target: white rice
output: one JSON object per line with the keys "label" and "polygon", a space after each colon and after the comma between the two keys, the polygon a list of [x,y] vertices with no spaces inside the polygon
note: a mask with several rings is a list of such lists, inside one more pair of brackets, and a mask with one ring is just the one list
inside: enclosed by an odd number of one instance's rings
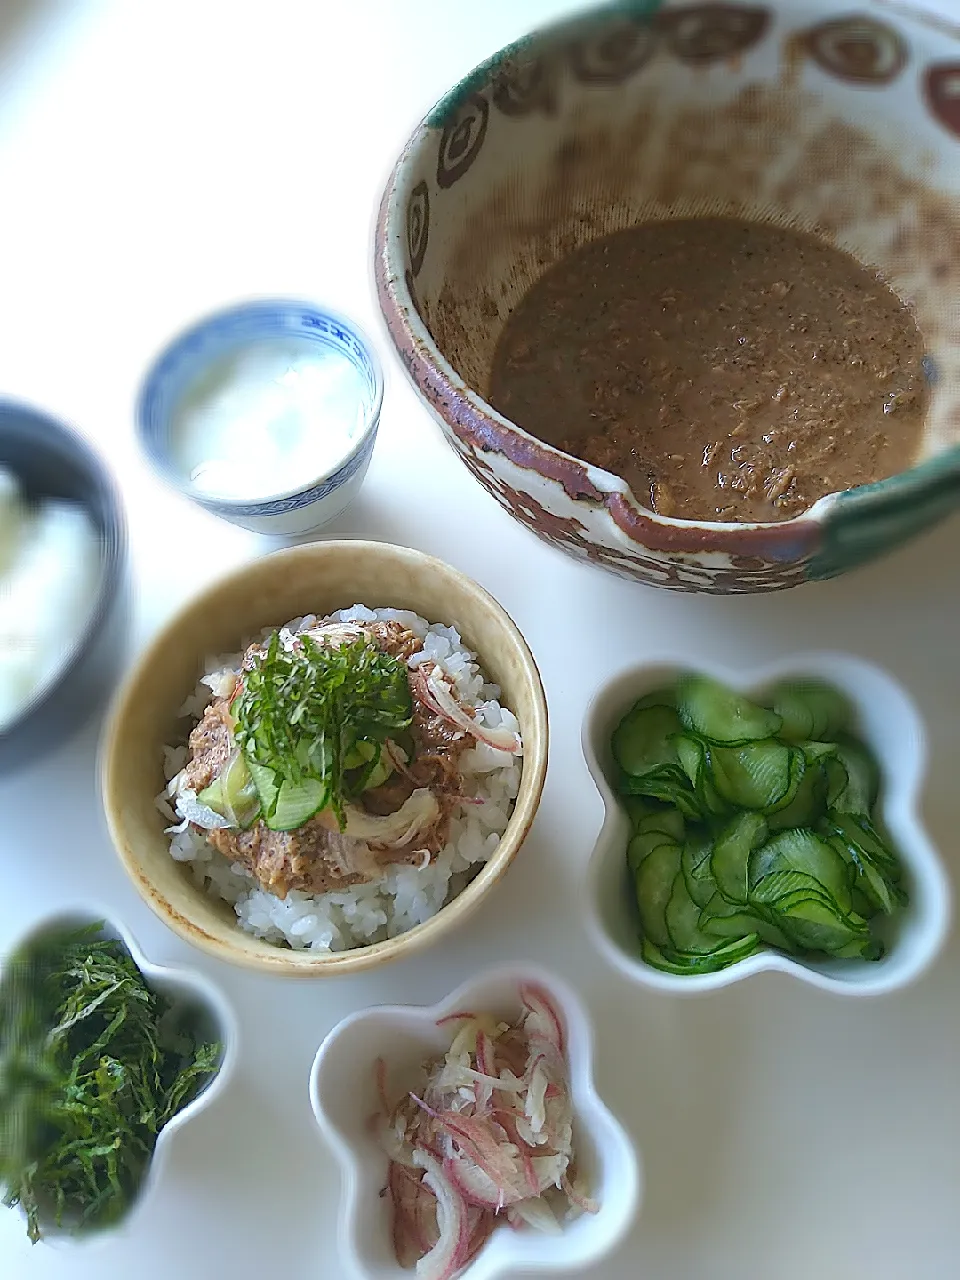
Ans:
{"label": "white rice", "polygon": [[[171,856],[188,865],[198,885],[211,895],[233,905],[241,928],[255,936],[297,949],[336,952],[393,937],[430,918],[465,886],[496,849],[518,794],[521,769],[520,758],[479,743],[464,750],[459,760],[467,794],[482,798],[483,803],[460,806],[451,819],[448,842],[434,860],[425,867],[399,865],[387,871],[383,879],[317,895],[293,890],[283,900],[265,891],[241,864],[232,864],[185,821],[176,794],[189,749],[184,745],[164,747],[164,772],[169,784],[156,803],[169,822]],[[341,621],[395,620],[421,638],[423,647],[408,660],[411,667],[431,659],[453,681],[459,701],[473,708],[482,724],[520,732],[514,713],[500,704],[500,688],[487,682],[474,653],[465,647],[456,629],[431,623],[413,613],[392,609],[371,609],[358,605],[331,615]],[[220,656],[207,664],[206,673],[179,713],[196,722],[224,679],[239,670],[243,653]],[[283,639],[317,624],[313,615],[290,621],[280,633]]]}

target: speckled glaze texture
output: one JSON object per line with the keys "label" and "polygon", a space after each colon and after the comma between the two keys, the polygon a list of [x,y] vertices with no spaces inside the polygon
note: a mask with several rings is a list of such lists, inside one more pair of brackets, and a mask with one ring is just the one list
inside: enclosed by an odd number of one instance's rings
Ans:
{"label": "speckled glaze texture", "polygon": [[[413,383],[463,462],[500,505],[539,537],[567,553],[628,578],[677,590],[726,594],[774,590],[838,574],[876,556],[944,517],[960,500],[960,202],[960,29],[917,13],[908,2],[839,7],[834,0],[769,0],[762,4],[612,3],[528,37],[481,65],[437,105],[409,141],[385,190],[376,228],[375,267],[379,299],[390,335]],[[815,232],[880,269],[914,310],[926,338],[932,391],[927,426],[916,466],[896,477],[827,497],[795,519],[765,526],[662,518],[641,504],[621,479],[539,442],[498,413],[484,400],[497,339],[510,311],[545,269],[579,244],[642,220],[702,213],[755,217]]]}
{"label": "speckled glaze texture", "polygon": [[[547,707],[537,666],[520,632],[496,601],[473,581],[439,560],[412,550],[364,541],[332,541],[286,549],[257,559],[205,590],[168,623],[137,662],[118,695],[104,736],[101,764],[102,799],[110,831],[121,861],[144,900],[180,936],[221,959],[250,968],[297,976],[317,976],[369,968],[424,948],[471,914],[504,875],[530,828],[539,805],[547,764]],[[522,779],[514,810],[494,855],[467,888],[432,918],[399,937],[336,954],[292,950],[259,939],[239,929],[233,909],[200,891],[183,866],[170,857],[164,819],[153,803],[163,787],[162,746],[176,738],[177,711],[200,677],[206,657],[236,650],[262,630],[311,612],[325,614],[357,603],[414,610],[431,621],[456,626],[518,718],[524,743]]]}

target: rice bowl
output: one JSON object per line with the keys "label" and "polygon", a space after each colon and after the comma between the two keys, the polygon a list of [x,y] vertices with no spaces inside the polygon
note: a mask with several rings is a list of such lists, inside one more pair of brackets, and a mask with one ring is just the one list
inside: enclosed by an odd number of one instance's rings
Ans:
{"label": "rice bowl", "polygon": [[[168,784],[156,804],[169,821],[170,856],[188,865],[199,887],[233,906],[241,928],[265,940],[299,949],[339,951],[393,937],[433,916],[493,854],[506,827],[520,785],[520,755],[499,750],[483,741],[476,741],[459,756],[467,802],[452,816],[447,837],[438,854],[415,864],[399,863],[380,879],[316,894],[292,888],[282,897],[261,886],[250,868],[218,851],[190,815],[192,809],[183,799],[187,745],[171,744],[164,747],[164,769]],[[500,703],[500,687],[487,682],[474,653],[464,645],[456,628],[430,623],[411,611],[359,606],[333,612],[325,622],[352,623],[393,622],[413,633],[422,644],[406,661],[412,672],[431,662],[450,680],[461,704],[472,711],[478,722],[492,730],[518,731],[517,717]],[[180,712],[196,725],[219,688],[242,671],[243,652],[215,657]],[[315,614],[284,623],[279,634],[291,638],[310,631],[319,622]]]}
{"label": "rice bowl", "polygon": [[[548,713],[540,674],[524,637],[500,604],[476,582],[439,559],[408,548],[358,540],[332,540],[278,550],[239,566],[196,593],[158,632],[137,659],[115,696],[101,744],[101,791],[108,828],[121,863],[144,902],[180,937],[226,963],[277,974],[310,978],[363,971],[418,952],[462,927],[509,870],[536,817],[546,774],[548,751]],[[460,873],[450,869],[451,887],[441,908],[429,902],[421,920],[392,935],[383,923],[361,944],[343,936],[340,951],[331,946],[289,945],[282,935],[273,940],[241,927],[235,907],[214,890],[190,857],[181,862],[171,856],[171,827],[182,823],[171,795],[162,797],[168,806],[162,813],[156,801],[183,764],[191,725],[218,696],[207,684],[198,688],[198,678],[214,672],[213,656],[235,656],[242,643],[276,630],[283,619],[302,620],[309,611],[324,619],[359,602],[395,609],[438,624],[430,629],[447,641],[440,627],[455,629],[464,647],[476,655],[482,681],[501,688],[499,703],[514,713],[519,729],[503,733],[523,751],[508,819],[493,848],[496,824],[481,824],[490,801],[472,795],[457,816],[467,818],[457,842],[467,864]],[[289,891],[281,909],[309,916],[298,896]],[[426,840],[439,856],[450,841],[441,846],[431,829]],[[474,760],[469,772],[495,774]],[[497,733],[484,724],[481,735],[497,739]],[[477,852],[477,835],[491,847]],[[249,849],[240,849],[241,858],[250,866]],[[286,888],[301,890],[305,885],[290,880]],[[414,636],[408,656],[423,643]],[[249,879],[240,891],[257,888]]]}

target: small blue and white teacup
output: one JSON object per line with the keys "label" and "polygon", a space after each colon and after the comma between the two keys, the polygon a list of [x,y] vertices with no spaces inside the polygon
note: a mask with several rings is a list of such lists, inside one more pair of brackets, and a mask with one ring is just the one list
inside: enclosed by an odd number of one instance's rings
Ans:
{"label": "small blue and white teacup", "polygon": [[253,531],[274,535],[294,535],[313,530],[337,517],[358,493],[373,453],[383,394],[383,378],[379,361],[367,338],[351,321],[325,308],[297,300],[272,299],[240,304],[206,317],[179,335],[159,356],[144,380],[137,407],[137,429],[145,453],[167,481],[208,511]]}

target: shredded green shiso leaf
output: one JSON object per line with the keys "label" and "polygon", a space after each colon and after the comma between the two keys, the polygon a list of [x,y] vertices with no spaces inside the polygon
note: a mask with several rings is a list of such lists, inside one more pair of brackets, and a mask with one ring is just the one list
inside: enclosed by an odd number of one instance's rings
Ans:
{"label": "shredded green shiso leaf", "polygon": [[51,1224],[76,1232],[103,1229],[120,1221],[135,1200],[161,1130],[200,1090],[218,1068],[221,1045],[203,1040],[172,1001],[150,989],[123,942],[105,935],[102,923],[50,934],[26,946],[10,960],[0,988],[0,1181],[5,1205],[23,1209],[31,1241],[38,1241]]}
{"label": "shredded green shiso leaf", "polygon": [[323,645],[309,635],[301,636],[298,650],[285,650],[276,631],[262,654],[244,675],[230,708],[236,723],[235,737],[256,784],[265,825],[281,829],[298,826],[320,809],[332,809],[342,830],[345,824],[344,804],[361,793],[379,763],[381,748],[387,739],[411,726],[413,707],[405,662],[382,651],[363,637],[338,645]]}

